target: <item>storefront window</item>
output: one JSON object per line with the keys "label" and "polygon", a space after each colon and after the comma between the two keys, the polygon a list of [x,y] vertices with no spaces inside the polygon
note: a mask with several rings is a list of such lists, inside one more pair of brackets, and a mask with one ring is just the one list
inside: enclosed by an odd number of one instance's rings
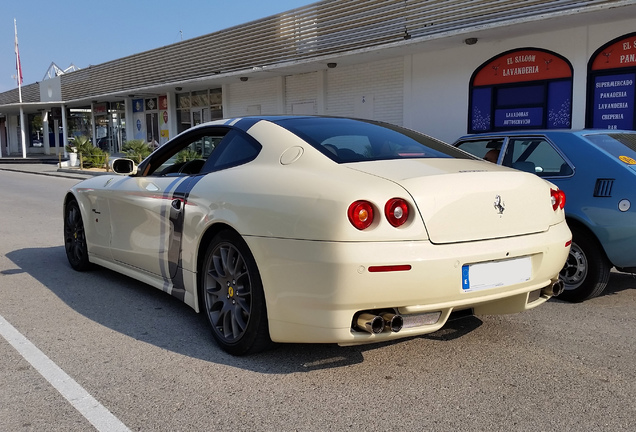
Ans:
{"label": "storefront window", "polygon": [[177,107],[177,124],[178,134],[192,127],[205,122],[223,117],[222,100],[222,90],[219,88],[207,90],[197,91],[186,93],[181,93],[176,95]]}
{"label": "storefront window", "polygon": [[210,89],[210,100],[211,118],[212,120],[219,119],[223,118],[222,97],[222,90],[219,88],[215,89]]}
{"label": "storefront window", "polygon": [[67,122],[68,136],[70,140],[74,139],[75,137],[84,136],[92,140],[92,116],[90,106],[85,108],[70,108],[67,115]]}
{"label": "storefront window", "polygon": [[176,115],[177,113],[178,134],[190,128],[191,126],[191,117],[189,109],[178,109]]}
{"label": "storefront window", "polygon": [[636,104],[636,32],[611,41],[597,50],[592,56],[588,65],[588,82],[586,122],[586,127],[608,129],[615,129],[634,130],[636,126],[634,104]]}
{"label": "storefront window", "polygon": [[206,107],[209,105],[208,94],[207,90],[203,91],[200,91],[192,92],[191,97],[192,107]]}
{"label": "storefront window", "polygon": [[471,78],[468,129],[468,133],[475,133],[502,130],[544,128],[571,128],[572,66],[566,59],[555,53],[549,51],[531,48],[510,51],[490,59],[477,69]]}
{"label": "storefront window", "polygon": [[28,140],[28,146],[36,148],[43,147],[44,135],[42,118],[41,114],[29,114],[28,117],[28,130],[29,128],[28,136],[30,137]]}
{"label": "storefront window", "polygon": [[176,95],[177,104],[177,108],[182,109],[186,108],[190,108],[191,105],[190,100],[190,94],[188,93],[184,93],[180,94]]}

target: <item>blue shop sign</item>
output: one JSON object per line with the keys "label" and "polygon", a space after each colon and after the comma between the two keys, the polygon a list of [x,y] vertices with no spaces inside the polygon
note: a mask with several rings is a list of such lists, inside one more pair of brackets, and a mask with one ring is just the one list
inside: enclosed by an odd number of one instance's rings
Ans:
{"label": "blue shop sign", "polygon": [[539,127],[543,127],[543,108],[539,107],[533,107],[529,108],[499,109],[495,110],[495,127],[500,128],[516,128]]}
{"label": "blue shop sign", "polygon": [[597,76],[594,83],[593,128],[614,129],[634,129],[634,111],[633,104],[635,93],[635,88],[634,83],[636,78],[636,74],[633,73],[621,74],[601,76]]}

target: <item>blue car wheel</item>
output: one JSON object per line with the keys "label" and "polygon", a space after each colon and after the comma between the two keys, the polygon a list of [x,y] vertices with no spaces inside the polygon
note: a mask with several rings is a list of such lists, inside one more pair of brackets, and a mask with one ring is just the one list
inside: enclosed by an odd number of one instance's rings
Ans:
{"label": "blue car wheel", "polygon": [[573,235],[573,240],[567,260],[563,268],[560,273],[560,277],[563,281],[565,285],[565,290],[558,298],[564,300],[574,302],[580,302],[590,298],[596,297],[602,293],[608,283],[611,265],[605,255],[601,246],[594,238],[578,229],[571,228]]}

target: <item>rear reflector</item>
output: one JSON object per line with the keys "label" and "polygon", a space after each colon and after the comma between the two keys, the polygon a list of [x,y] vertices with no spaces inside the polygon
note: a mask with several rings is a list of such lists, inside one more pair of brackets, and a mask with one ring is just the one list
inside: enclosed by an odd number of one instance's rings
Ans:
{"label": "rear reflector", "polygon": [[390,266],[370,266],[368,269],[369,272],[387,272],[404,271],[408,271],[411,269],[411,265],[392,265]]}

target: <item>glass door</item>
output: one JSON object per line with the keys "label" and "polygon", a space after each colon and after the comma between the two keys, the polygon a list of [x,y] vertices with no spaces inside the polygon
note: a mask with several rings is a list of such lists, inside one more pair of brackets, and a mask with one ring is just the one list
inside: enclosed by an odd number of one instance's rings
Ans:
{"label": "glass door", "polygon": [[208,107],[204,108],[195,108],[191,109],[191,116],[192,126],[194,126],[210,121],[210,111]]}
{"label": "glass door", "polygon": [[147,142],[154,148],[158,147],[159,143],[159,132],[158,117],[158,113],[146,113],[146,124]]}

